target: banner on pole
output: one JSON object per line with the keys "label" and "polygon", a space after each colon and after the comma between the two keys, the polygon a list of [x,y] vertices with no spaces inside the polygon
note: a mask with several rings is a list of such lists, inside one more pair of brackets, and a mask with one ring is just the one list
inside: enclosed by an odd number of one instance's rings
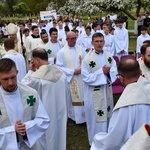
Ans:
{"label": "banner on pole", "polygon": [[57,19],[57,15],[56,10],[53,10],[49,11],[40,11],[40,16],[41,20],[48,20]]}

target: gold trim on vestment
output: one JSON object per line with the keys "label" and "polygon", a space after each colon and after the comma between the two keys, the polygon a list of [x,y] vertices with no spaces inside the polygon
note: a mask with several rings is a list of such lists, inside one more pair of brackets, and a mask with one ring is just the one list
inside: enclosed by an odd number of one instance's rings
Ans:
{"label": "gold trim on vestment", "polygon": [[84,101],[80,102],[72,102],[72,105],[75,106],[83,106],[84,105]]}

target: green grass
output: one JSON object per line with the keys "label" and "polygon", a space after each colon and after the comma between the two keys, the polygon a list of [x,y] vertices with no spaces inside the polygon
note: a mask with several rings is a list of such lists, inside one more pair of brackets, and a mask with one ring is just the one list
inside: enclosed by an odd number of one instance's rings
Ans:
{"label": "green grass", "polygon": [[134,33],[129,33],[129,52],[133,52],[135,54],[136,47],[136,43],[137,35],[134,35]]}
{"label": "green grass", "polygon": [[[80,124],[78,125],[73,122],[75,121],[73,121],[69,119],[68,118],[67,129],[67,150],[89,150],[90,148],[89,144],[88,143],[87,130],[85,122],[84,124]],[[115,105],[118,100],[120,96],[121,95],[114,95],[114,101]]]}
{"label": "green grass", "polygon": [[128,18],[128,28],[129,30],[133,30],[134,28],[134,21],[130,18]]}
{"label": "green grass", "polygon": [[73,122],[75,121],[73,121],[69,119],[68,118],[67,129],[67,150],[89,150],[90,148],[88,142],[87,131],[85,122],[84,124],[78,124],[78,125]]}

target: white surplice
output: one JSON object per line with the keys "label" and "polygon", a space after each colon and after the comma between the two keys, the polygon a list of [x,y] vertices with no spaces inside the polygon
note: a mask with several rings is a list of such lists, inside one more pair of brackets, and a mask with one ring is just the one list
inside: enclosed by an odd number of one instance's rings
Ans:
{"label": "white surplice", "polygon": [[[118,27],[117,27],[114,32],[114,36],[115,46],[116,54],[114,54],[120,58],[121,56],[126,55],[128,54],[129,40],[128,30],[123,27],[121,29]],[[121,54],[120,52],[122,52],[120,51],[124,50],[124,53]]]}
{"label": "white surplice", "polygon": [[56,43],[51,42],[51,39],[49,42],[50,48],[51,46],[53,53],[54,51],[55,56],[56,58],[56,56],[59,51],[63,46],[63,45],[60,41],[54,42]]}
{"label": "white surplice", "polygon": [[77,26],[76,29],[77,30],[79,31],[79,36],[84,33],[85,33],[85,30],[84,26]]}
{"label": "white surplice", "polygon": [[63,73],[63,72],[58,69],[53,65],[52,66],[48,65],[43,65],[35,72],[30,71],[23,80],[22,82],[28,85],[37,90],[42,100],[44,106],[51,120],[50,125],[46,132],[46,145],[43,145],[44,149],[45,150],[66,150],[66,136],[67,116],[67,99],[68,93],[67,95],[68,85],[66,80],[66,76]]}
{"label": "white surplice", "polygon": [[143,125],[142,125],[140,129],[133,134],[130,138],[123,146],[120,150],[131,150],[129,149],[134,150],[149,150],[150,148],[150,136],[146,128],[147,127],[149,127],[149,125],[145,124]]}
{"label": "white surplice", "polygon": [[[63,70],[65,74],[67,77],[67,81],[70,85],[72,79],[74,75],[74,69],[77,68],[81,67],[80,65],[79,67],[78,61],[79,63],[79,59],[77,55],[77,48],[80,49],[81,53],[84,55],[82,55],[84,58],[85,54],[81,49],[82,48],[76,45],[75,47],[70,47],[67,45],[65,45],[64,48],[61,49],[57,54],[56,65]],[[73,101],[71,97],[70,96],[68,107],[68,117],[75,121],[77,125],[78,124],[83,123],[85,122],[84,107],[85,106],[74,106],[72,105],[72,101]],[[67,64],[67,60],[65,60],[65,57],[63,49],[65,48],[69,49],[71,57],[72,60],[75,67],[76,68],[72,69],[68,68],[66,62]],[[81,96],[81,99],[79,100],[83,101],[84,100],[83,95],[83,85],[82,80],[80,83],[81,78],[81,74],[77,75],[76,76],[78,81],[79,81],[77,85]]]}
{"label": "white surplice", "polygon": [[136,53],[141,53],[141,51],[140,50],[142,46],[144,41],[149,40],[150,40],[150,35],[148,34],[144,34],[146,35],[140,34],[142,35],[138,36],[136,46]]}
{"label": "white surplice", "polygon": [[27,37],[25,41],[26,49],[26,53],[28,61],[29,60],[31,60],[31,51],[36,48],[37,48],[37,46],[41,40],[40,36],[39,38],[33,38],[31,35]]}
{"label": "white surplice", "polygon": [[91,44],[92,40],[92,33],[89,35],[87,35],[86,33],[81,36],[82,38],[81,37],[82,43],[82,47],[85,52],[87,48],[93,48],[93,45]]}
{"label": "white surplice", "polygon": [[21,81],[24,77],[26,74],[26,63],[24,58],[22,54],[19,53],[14,50],[10,50],[6,52],[6,54],[1,58],[8,58],[12,59],[15,63],[18,71],[17,77],[18,81]]}
{"label": "white surplice", "polygon": [[64,28],[60,29],[61,28],[57,28],[58,32],[58,39],[66,37],[65,31]]}
{"label": "white surplice", "polygon": [[53,52],[53,48],[50,43],[51,42],[44,43],[42,40],[37,46],[37,47],[45,49],[48,55],[48,60],[50,64],[54,64],[54,58],[56,57],[54,51]]}
{"label": "white surplice", "polygon": [[[14,50],[19,53],[22,54],[22,48],[21,43],[18,39],[16,44],[16,41],[15,44]],[[2,58],[6,53],[6,51],[4,47],[4,44],[2,44],[2,46],[0,48],[0,54]]]}
{"label": "white surplice", "polygon": [[[0,97],[2,100],[0,108],[0,149],[3,150],[38,150],[41,148],[36,144],[38,144],[37,140],[42,136],[48,127],[49,125],[49,117],[48,117],[43,105],[40,100],[36,91],[25,85],[19,83],[17,88],[16,91],[12,92],[6,92],[1,86],[0,91]],[[25,141],[19,134],[19,142],[17,142],[17,140],[15,128],[15,123],[17,120],[21,120],[21,122],[25,124],[26,130],[27,139]],[[28,98],[32,95],[35,101],[34,105],[27,104]]]}
{"label": "white surplice", "polygon": [[55,62],[56,57],[58,52],[63,46],[62,42],[57,41],[57,42],[53,43],[52,44],[51,39],[49,42],[45,44],[46,43],[40,42],[38,45],[38,47],[45,48],[46,52],[47,51],[49,63],[52,64],[56,63]]}
{"label": "white surplice", "polygon": [[106,35],[104,32],[104,37],[105,43],[103,49],[106,50],[111,53],[112,56],[116,55],[115,54],[115,49],[114,40],[114,36],[109,33]]}
{"label": "white surplice", "polygon": [[126,86],[126,87],[118,101],[114,109],[114,111],[109,125],[108,132],[100,132],[95,135],[92,145],[91,150],[120,150],[120,149],[127,140],[144,124],[150,123],[150,99],[149,101],[150,93],[150,82],[148,82],[145,78],[141,77],[140,77],[137,82],[132,83]]}
{"label": "white surplice", "polygon": [[[101,131],[102,132],[107,132],[109,120],[109,118],[105,121],[97,122],[96,119],[94,109],[94,104],[92,96],[92,91],[93,87],[97,86],[101,86],[102,90],[103,88],[104,93],[102,94],[104,102],[105,102],[105,108],[109,107],[108,106],[107,101],[108,95],[113,94],[111,93],[107,93],[106,87],[107,85],[107,78],[102,69],[103,66],[106,65],[106,58],[104,54],[105,53],[100,53],[99,55],[95,53],[95,49],[91,52],[95,55],[95,58],[101,68],[94,72],[90,72],[89,65],[88,67],[84,60],[87,58],[88,58],[88,53],[82,63],[82,78],[85,84],[84,85],[84,96],[85,110],[86,122],[87,126],[89,143],[90,145],[92,144],[92,140],[95,134]],[[114,60],[112,60],[112,63],[110,71],[111,82],[114,82],[116,79],[117,69],[116,64]],[[113,103],[113,98],[111,100]]]}

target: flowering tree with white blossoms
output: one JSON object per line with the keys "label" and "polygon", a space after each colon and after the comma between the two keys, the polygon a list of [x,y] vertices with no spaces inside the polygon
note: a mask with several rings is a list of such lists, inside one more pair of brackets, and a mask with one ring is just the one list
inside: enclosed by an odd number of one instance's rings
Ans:
{"label": "flowering tree with white blossoms", "polygon": [[135,20],[136,19],[132,16],[133,15],[129,13],[129,10],[135,9],[136,11],[136,13],[137,17],[140,11],[142,7],[143,8],[146,10],[146,9],[149,5],[149,0],[99,0],[101,4],[101,6],[107,9],[111,10],[122,11],[128,15],[130,17]]}
{"label": "flowering tree with white blossoms", "polygon": [[86,14],[91,15],[95,13],[99,12],[99,7],[97,6],[93,3],[88,3],[84,0],[73,0],[75,1],[71,0],[67,0],[69,1],[66,1],[65,5],[58,10],[59,13],[61,14],[72,15],[74,18],[74,15],[82,14]]}
{"label": "flowering tree with white blossoms", "polygon": [[115,11],[121,11],[128,15],[128,16],[134,20],[135,20],[135,18],[129,11],[133,9],[137,10],[136,11],[137,17],[141,9],[142,8],[146,9],[149,5],[149,0],[66,0],[65,2],[60,0],[57,0],[57,2],[61,2],[62,6],[62,7],[59,8],[58,12],[61,14],[70,15],[74,16],[76,14],[86,14],[91,15],[95,13],[102,11],[100,10]]}

